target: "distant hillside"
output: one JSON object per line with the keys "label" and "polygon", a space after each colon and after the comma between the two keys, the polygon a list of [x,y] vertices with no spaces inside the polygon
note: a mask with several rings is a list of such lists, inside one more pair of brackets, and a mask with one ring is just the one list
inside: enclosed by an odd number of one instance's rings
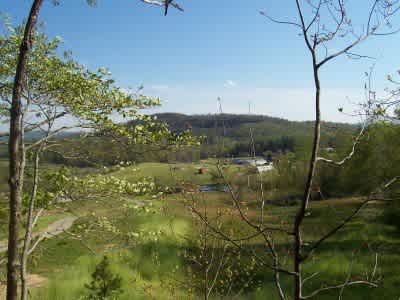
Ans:
{"label": "distant hillside", "polygon": [[[161,121],[168,123],[173,130],[182,130],[187,128],[191,128],[195,131],[211,130],[225,127],[227,136],[231,135],[235,136],[240,135],[241,128],[253,128],[253,130],[263,129],[265,135],[272,135],[276,136],[287,135],[295,135],[300,134],[307,135],[312,134],[313,126],[313,121],[307,121],[302,122],[296,121],[291,121],[284,119],[262,115],[236,114],[218,114],[188,115],[177,113],[162,113],[154,115]],[[323,122],[322,125],[322,130],[325,132],[333,132],[339,129],[353,131],[356,127],[356,125],[343,123]],[[245,135],[248,136],[248,131]]]}
{"label": "distant hillside", "polygon": [[[172,130],[179,131],[190,128],[195,135],[202,135],[206,136],[205,145],[202,146],[202,150],[208,152],[210,156],[212,152],[230,156],[247,155],[251,152],[253,147],[250,143],[252,138],[254,141],[254,146],[256,154],[265,156],[267,152],[300,152],[307,153],[311,142],[314,128],[313,121],[298,122],[263,115],[227,114],[188,115],[176,113],[162,113],[154,115],[161,121],[168,123]],[[343,136],[348,140],[357,128],[356,125],[342,123],[322,122],[322,132],[321,143],[323,147],[340,147],[344,142]],[[224,149],[215,146],[222,143],[222,137],[224,137]]]}
{"label": "distant hillside", "polygon": [[[291,121],[284,119],[261,115],[229,114],[224,114],[214,115],[210,114],[202,115],[188,115],[176,113],[162,113],[160,114],[155,114],[159,120],[168,123],[173,130],[178,131],[189,128],[195,133],[209,134],[216,131],[220,132],[225,130],[225,136],[235,138],[248,138],[250,127],[253,131],[253,134],[259,135],[260,133],[265,138],[270,138],[286,136],[311,136],[313,133],[313,121]],[[354,131],[357,127],[356,125],[343,123],[322,122],[322,129],[323,135],[329,135],[334,134],[340,130],[348,132]]]}
{"label": "distant hillside", "polygon": [[[45,161],[83,166],[94,164],[111,165],[118,161],[195,161],[199,159],[214,157],[239,157],[253,155],[269,158],[278,154],[292,152],[300,159],[308,158],[310,151],[313,133],[313,122],[299,122],[260,115],[237,115],[233,114],[205,115],[187,115],[175,113],[163,113],[156,115],[159,121],[168,123],[172,130],[177,132],[191,128],[193,135],[204,136],[200,148],[184,149],[177,151],[155,151],[149,146],[131,145],[129,149],[120,147],[109,138],[103,135],[95,136],[89,139],[80,139],[78,133],[68,132],[57,136],[60,146],[56,149],[60,153],[65,153],[67,157],[71,157],[70,152],[74,158],[78,152],[81,158],[67,159],[53,151],[46,153]],[[322,123],[321,149],[326,148],[346,149],[351,141],[357,126],[349,124],[335,123]],[[38,138],[42,136],[40,132],[34,131],[26,135],[28,140]],[[6,158],[8,153],[4,144],[0,149],[0,157]]]}
{"label": "distant hillside", "polygon": [[257,123],[268,120],[281,120],[277,118],[272,118],[267,116],[257,115],[247,115],[225,114],[217,115],[213,114],[193,115],[188,115],[177,113],[161,113],[155,115],[158,119],[167,123],[173,128],[177,130],[187,127],[189,125],[193,128],[215,128],[217,122],[224,121],[227,128],[237,127],[243,124]]}

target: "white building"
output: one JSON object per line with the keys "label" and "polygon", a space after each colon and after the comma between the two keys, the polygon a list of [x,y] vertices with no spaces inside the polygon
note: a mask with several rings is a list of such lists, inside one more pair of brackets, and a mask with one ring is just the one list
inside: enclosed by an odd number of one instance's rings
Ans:
{"label": "white building", "polygon": [[262,158],[249,158],[245,159],[235,159],[231,162],[234,164],[242,165],[246,165],[253,166],[257,168],[258,172],[265,172],[270,171],[274,169],[273,163],[271,162],[269,162]]}
{"label": "white building", "polygon": [[272,162],[264,165],[261,165],[257,166],[257,169],[259,173],[270,171],[274,169],[273,163]]}

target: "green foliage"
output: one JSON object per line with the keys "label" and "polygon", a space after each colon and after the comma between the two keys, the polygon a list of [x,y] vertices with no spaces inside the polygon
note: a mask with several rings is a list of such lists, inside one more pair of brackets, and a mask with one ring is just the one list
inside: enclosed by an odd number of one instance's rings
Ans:
{"label": "green foliage", "polygon": [[124,179],[119,178],[112,175],[87,175],[81,179],[76,181],[75,189],[77,188],[80,192],[88,194],[93,193],[125,194],[136,195],[146,195],[155,194],[156,190],[155,184],[152,178],[144,178],[134,183],[132,183]]}
{"label": "green foliage", "polygon": [[53,199],[59,199],[68,198],[72,200],[81,198],[82,199],[93,198],[116,195],[131,195],[136,196],[140,195],[159,196],[160,192],[156,186],[153,179],[149,177],[143,177],[131,182],[123,178],[114,176],[113,174],[90,174],[77,176],[69,169],[63,166],[56,171],[48,172],[45,175],[46,180],[49,184],[43,188],[46,194]]}
{"label": "green foliage", "polygon": [[122,293],[122,278],[118,275],[114,275],[110,267],[110,263],[108,257],[104,256],[101,262],[96,266],[95,271],[91,274],[92,279],[90,283],[84,285],[89,291],[88,300],[97,300],[116,299],[117,295]]}
{"label": "green foliage", "polygon": [[[354,157],[341,167],[335,167],[321,163],[318,172],[321,182],[321,186],[330,193],[337,196],[350,195],[348,194],[367,195],[400,173],[400,156],[397,150],[400,146],[400,126],[390,123],[377,123],[369,126],[367,132],[357,146]],[[352,144],[351,140],[341,144],[348,145],[343,148],[341,152],[331,154],[329,158],[336,160],[340,160],[351,151]]]}

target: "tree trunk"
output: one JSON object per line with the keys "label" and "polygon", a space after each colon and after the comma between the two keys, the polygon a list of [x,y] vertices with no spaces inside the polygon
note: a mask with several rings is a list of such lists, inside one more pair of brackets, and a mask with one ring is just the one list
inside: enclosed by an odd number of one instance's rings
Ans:
{"label": "tree trunk", "polygon": [[310,197],[312,185],[317,164],[317,157],[319,149],[320,139],[321,116],[320,115],[320,83],[315,51],[312,53],[314,81],[315,87],[315,112],[314,131],[313,144],[311,156],[309,163],[309,169],[301,206],[296,216],[294,227],[294,265],[294,271],[296,274],[294,277],[294,299],[298,300],[302,299],[302,282],[301,269],[302,259],[301,250],[303,242],[302,239],[301,228],[304,218]]}
{"label": "tree trunk", "polygon": [[27,262],[29,254],[29,248],[31,243],[32,237],[33,228],[36,222],[34,222],[33,214],[35,206],[35,203],[37,192],[39,176],[39,156],[41,151],[41,147],[39,147],[35,154],[34,168],[33,177],[33,185],[31,193],[31,197],[29,205],[26,228],[23,247],[21,258],[20,274],[21,278],[21,295],[20,300],[27,300],[28,289],[27,280]]}
{"label": "tree trunk", "polygon": [[10,189],[9,210],[9,224],[8,247],[7,280],[7,300],[17,300],[18,270],[18,234],[20,219],[21,195],[22,194],[24,165],[23,160],[23,155],[21,152],[21,146],[23,142],[22,137],[22,108],[21,97],[23,86],[26,67],[30,50],[32,46],[32,41],[37,19],[43,0],[35,0],[32,5],[26,25],[23,39],[21,43],[14,82],[10,115],[9,155],[9,185]]}
{"label": "tree trunk", "polygon": [[[208,229],[206,224],[204,227],[204,242],[203,246],[204,266],[204,287],[203,285],[204,293],[204,300],[208,300],[209,291],[208,284],[208,280],[209,264],[207,256],[208,244]],[[204,211],[204,216],[207,221],[208,216],[207,215],[207,204],[205,201],[204,206],[205,204]]]}

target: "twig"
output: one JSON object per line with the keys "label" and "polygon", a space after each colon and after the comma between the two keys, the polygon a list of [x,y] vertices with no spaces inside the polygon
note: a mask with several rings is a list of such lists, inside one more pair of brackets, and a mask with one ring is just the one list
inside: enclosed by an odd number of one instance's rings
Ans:
{"label": "twig", "polygon": [[359,143],[361,139],[364,135],[366,127],[366,123],[365,122],[362,128],[359,133],[355,139],[353,143],[352,148],[348,155],[347,155],[340,161],[336,161],[329,159],[321,157],[318,157],[317,160],[322,162],[327,163],[338,166],[342,166],[344,164],[352,158],[356,151],[356,148]]}

